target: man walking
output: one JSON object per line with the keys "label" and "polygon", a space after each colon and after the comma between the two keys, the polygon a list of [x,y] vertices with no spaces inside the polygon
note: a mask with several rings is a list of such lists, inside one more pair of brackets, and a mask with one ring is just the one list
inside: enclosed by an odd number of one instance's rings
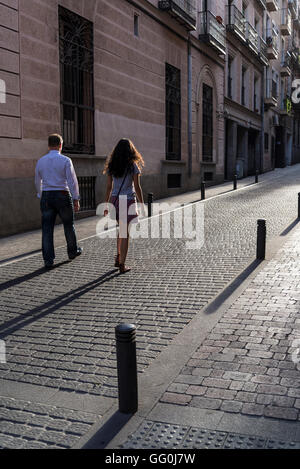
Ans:
{"label": "man walking", "polygon": [[63,140],[61,136],[57,134],[51,134],[48,140],[49,153],[41,158],[37,163],[35,173],[35,183],[38,195],[41,200],[40,204],[42,216],[42,249],[45,268],[49,269],[53,267],[55,257],[53,237],[55,222],[58,213],[63,223],[66,240],[69,259],[71,260],[82,253],[82,249],[78,248],[74,224],[74,213],[80,210],[78,181],[75,172],[71,159],[61,154],[63,144]]}

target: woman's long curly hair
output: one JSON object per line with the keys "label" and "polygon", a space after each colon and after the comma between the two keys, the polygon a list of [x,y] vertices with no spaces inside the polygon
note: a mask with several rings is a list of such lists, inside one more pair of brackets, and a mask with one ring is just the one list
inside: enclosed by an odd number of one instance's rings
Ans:
{"label": "woman's long curly hair", "polygon": [[104,174],[108,174],[115,177],[122,177],[125,173],[128,168],[129,172],[133,172],[133,164],[136,163],[140,170],[141,170],[144,165],[144,161],[141,155],[137,150],[132,142],[128,139],[122,138],[118,143],[114,149],[111,154],[107,159],[103,173]]}

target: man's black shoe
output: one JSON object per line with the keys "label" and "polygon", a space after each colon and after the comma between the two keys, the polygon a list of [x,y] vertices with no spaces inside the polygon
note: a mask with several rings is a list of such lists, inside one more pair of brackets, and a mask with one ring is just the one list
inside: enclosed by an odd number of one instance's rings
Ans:
{"label": "man's black shoe", "polygon": [[69,255],[69,259],[72,260],[81,255],[83,250],[82,248],[78,248],[76,253],[73,255]]}
{"label": "man's black shoe", "polygon": [[48,270],[52,269],[54,266],[54,264],[52,263],[45,263],[45,269]]}

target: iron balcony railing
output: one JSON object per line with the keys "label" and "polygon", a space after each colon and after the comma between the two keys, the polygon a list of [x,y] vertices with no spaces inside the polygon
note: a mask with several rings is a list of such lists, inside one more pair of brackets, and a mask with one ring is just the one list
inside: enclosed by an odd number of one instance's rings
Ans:
{"label": "iron balcony railing", "polygon": [[200,39],[209,44],[217,50],[222,54],[226,54],[226,29],[222,22],[215,17],[210,11],[199,12],[198,18],[199,30],[199,39]]}
{"label": "iron balcony railing", "polygon": [[266,9],[266,0],[256,0],[259,5],[263,8]]}
{"label": "iron balcony railing", "polygon": [[226,20],[227,30],[228,30],[234,33],[241,39],[246,42],[246,21],[245,17],[241,11],[234,5],[227,5],[226,8]]}
{"label": "iron balcony railing", "polygon": [[291,65],[291,55],[289,51],[287,51],[282,55],[281,60],[281,67],[290,67]]}
{"label": "iron balcony railing", "polygon": [[266,6],[269,12],[270,11],[277,11],[279,9],[279,5],[278,0],[266,0]]}
{"label": "iron balcony railing", "polygon": [[266,42],[260,35],[259,37],[259,44],[260,42],[259,49],[259,53],[261,61],[265,64],[263,65],[268,65],[269,63],[268,54],[267,56],[267,51],[268,47]]}
{"label": "iron balcony railing", "polygon": [[267,79],[266,82],[266,93],[265,98],[268,99],[272,99],[277,102],[278,96],[277,82],[273,79]]}
{"label": "iron balcony railing", "polygon": [[275,55],[278,55],[279,49],[279,37],[276,30],[273,28],[271,28],[266,30],[266,40],[267,48],[271,48],[274,51]]}
{"label": "iron balcony railing", "polygon": [[158,5],[159,9],[170,12],[178,21],[186,26],[190,30],[196,29],[197,12],[196,9],[196,0],[159,0]]}
{"label": "iron balcony railing", "polygon": [[291,34],[292,28],[292,16],[290,10],[287,8],[283,8],[281,11],[281,25],[280,23],[281,33],[283,35],[287,35]]}
{"label": "iron balcony railing", "polygon": [[288,0],[288,7],[291,13],[293,19],[295,19],[297,15],[298,11],[298,9],[297,0]]}
{"label": "iron balcony railing", "polygon": [[248,22],[246,24],[246,36],[247,42],[249,46],[254,52],[255,54],[259,54],[259,48],[260,44],[259,40],[259,36],[257,32],[253,26]]}

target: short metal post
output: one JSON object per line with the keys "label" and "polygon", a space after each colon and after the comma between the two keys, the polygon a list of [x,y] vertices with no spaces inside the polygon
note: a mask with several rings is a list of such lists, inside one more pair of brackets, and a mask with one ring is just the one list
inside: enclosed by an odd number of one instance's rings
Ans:
{"label": "short metal post", "polygon": [[266,246],[266,220],[262,219],[261,219],[257,221],[257,259],[261,260],[265,260]]}
{"label": "short metal post", "polygon": [[118,381],[119,405],[119,411],[126,414],[135,413],[138,408],[138,397],[137,374],[136,343],[136,326],[132,324],[121,324],[115,327],[117,359]]}
{"label": "short metal post", "polygon": [[152,215],[152,211],[153,197],[153,193],[148,193],[148,217],[151,217]]}
{"label": "short metal post", "polygon": [[258,178],[259,172],[260,171],[256,170],[255,177],[255,183],[258,183]]}
{"label": "short metal post", "polygon": [[298,218],[300,218],[300,193],[298,193]]}
{"label": "short metal post", "polygon": [[201,200],[204,200],[205,198],[205,183],[203,180],[201,183]]}
{"label": "short metal post", "polygon": [[236,190],[237,188],[237,174],[235,174],[233,180],[233,190]]}

